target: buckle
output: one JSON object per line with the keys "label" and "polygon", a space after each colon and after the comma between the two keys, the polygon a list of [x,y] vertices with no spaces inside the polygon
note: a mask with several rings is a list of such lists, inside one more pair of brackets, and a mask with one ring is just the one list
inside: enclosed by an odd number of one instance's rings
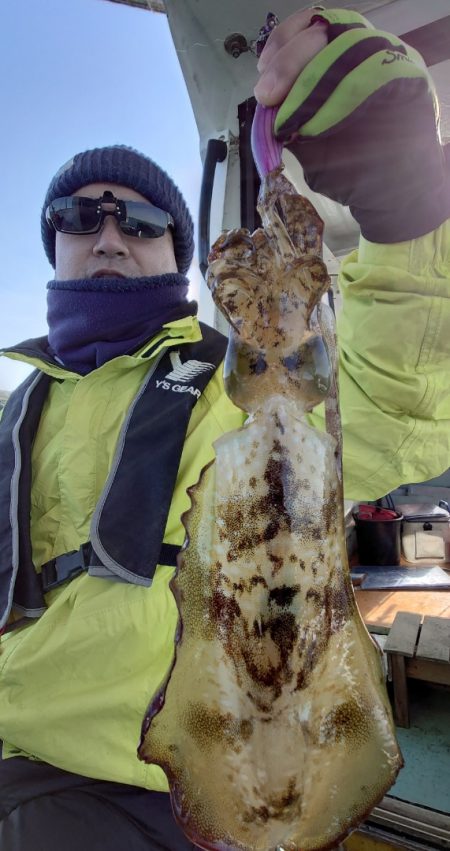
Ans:
{"label": "buckle", "polygon": [[44,594],[68,581],[70,581],[83,572],[88,569],[92,550],[91,545],[88,543],[82,545],[78,550],[69,552],[59,556],[42,565],[41,572],[41,577],[43,592]]}

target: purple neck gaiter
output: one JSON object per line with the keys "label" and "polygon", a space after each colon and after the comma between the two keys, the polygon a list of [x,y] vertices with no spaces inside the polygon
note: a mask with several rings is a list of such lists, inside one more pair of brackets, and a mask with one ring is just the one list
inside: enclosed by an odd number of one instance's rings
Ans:
{"label": "purple neck gaiter", "polygon": [[107,277],[63,281],[53,280],[48,283],[47,306],[49,352],[68,369],[84,375],[117,356],[134,352],[147,341],[167,322],[197,313],[197,304],[187,300],[188,279],[183,275],[176,272],[163,275],[137,278]]}

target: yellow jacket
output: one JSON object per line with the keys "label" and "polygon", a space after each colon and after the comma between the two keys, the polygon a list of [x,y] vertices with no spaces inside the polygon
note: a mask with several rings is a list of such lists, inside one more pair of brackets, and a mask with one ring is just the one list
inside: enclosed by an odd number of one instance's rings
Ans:
{"label": "yellow jacket", "polygon": [[[3,636],[0,657],[0,736],[4,741],[4,757],[20,753],[87,776],[133,784],[157,790],[168,789],[162,769],[139,762],[136,755],[142,721],[149,701],[172,661],[177,610],[169,584],[174,569],[159,565],[150,588],[83,575],[45,595],[49,609],[34,623]],[[159,338],[167,337],[167,328],[136,355],[118,357],[84,377],[48,365],[33,363],[61,380],[52,382],[33,448],[31,528],[34,561],[36,568],[57,555],[77,548],[89,538],[90,520],[110,468],[120,427],[131,402],[162,346],[177,346],[202,339],[197,320],[191,317],[169,324],[170,339],[155,346]],[[164,541],[181,546],[185,533],[179,517],[190,506],[186,489],[197,481],[201,470],[213,457],[212,443],[224,432],[242,425],[244,416],[226,397],[219,368],[194,407],[187,432]],[[151,358],[143,357],[154,346]]]}

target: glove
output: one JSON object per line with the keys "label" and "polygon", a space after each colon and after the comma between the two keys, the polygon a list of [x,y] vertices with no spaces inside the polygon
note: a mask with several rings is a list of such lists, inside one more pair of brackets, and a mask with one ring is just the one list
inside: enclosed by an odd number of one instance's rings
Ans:
{"label": "glove", "polygon": [[[308,18],[301,28],[303,58],[298,56],[298,67],[303,68],[279,108],[274,127],[275,136],[296,156],[303,168],[307,183],[313,190],[350,207],[364,237],[372,242],[393,243],[418,237],[436,228],[450,216],[450,168],[439,136],[437,99],[432,80],[420,55],[396,36],[376,30],[363,16],[348,10],[308,10]],[[277,61],[281,76],[285,71],[287,54],[292,59],[295,42],[285,31],[276,52],[276,34],[270,36],[270,71],[277,73]],[[308,58],[307,38],[318,40],[316,23],[327,38],[328,44]]]}

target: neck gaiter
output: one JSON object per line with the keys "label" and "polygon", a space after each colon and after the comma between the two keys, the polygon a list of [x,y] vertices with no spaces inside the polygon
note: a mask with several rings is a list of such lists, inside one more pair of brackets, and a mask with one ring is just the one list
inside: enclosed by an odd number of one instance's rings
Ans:
{"label": "neck gaiter", "polygon": [[134,352],[155,334],[165,323],[197,313],[197,304],[187,300],[188,280],[183,274],[169,273],[164,275],[138,278],[106,277],[63,281],[53,280],[48,283],[47,311],[49,348],[51,354],[68,369],[84,375],[117,356]]}

